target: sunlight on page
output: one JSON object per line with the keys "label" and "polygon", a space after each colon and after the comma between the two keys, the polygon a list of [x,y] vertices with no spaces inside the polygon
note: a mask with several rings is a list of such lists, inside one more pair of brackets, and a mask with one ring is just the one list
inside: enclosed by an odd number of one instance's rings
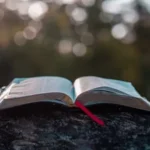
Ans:
{"label": "sunlight on page", "polygon": [[33,95],[47,93],[51,93],[55,92],[59,93],[63,93],[67,95],[71,98],[73,99],[72,87],[72,83],[68,80],[64,78],[58,77],[36,77],[34,78],[30,78],[24,79],[14,86],[11,90],[8,98],[21,97]]}
{"label": "sunlight on page", "polygon": [[76,96],[77,96],[83,93],[84,92],[97,88],[100,88],[105,87],[115,89],[125,93],[134,97],[138,97],[141,98],[141,97],[136,91],[134,87],[133,87],[131,83],[117,80],[109,79],[104,79],[104,78],[88,76],[89,77],[82,77],[77,79],[74,83],[75,88],[75,92]]}

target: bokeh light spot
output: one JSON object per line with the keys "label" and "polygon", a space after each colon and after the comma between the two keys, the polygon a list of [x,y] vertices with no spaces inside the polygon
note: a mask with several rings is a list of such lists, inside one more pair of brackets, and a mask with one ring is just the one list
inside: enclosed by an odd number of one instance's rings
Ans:
{"label": "bokeh light spot", "polygon": [[7,9],[13,11],[17,9],[17,7],[18,1],[16,0],[7,0],[5,3]]}
{"label": "bokeh light spot", "polygon": [[74,55],[78,56],[76,57],[81,57],[85,55],[87,51],[86,46],[84,44],[80,43],[76,43],[73,47],[73,51]]}
{"label": "bokeh light spot", "polygon": [[124,11],[124,10],[131,9],[132,5],[133,2],[134,4],[134,0],[106,0],[102,2],[101,7],[104,12],[115,14],[118,14]]}
{"label": "bokeh light spot", "polygon": [[122,15],[124,21],[128,23],[134,24],[139,20],[139,16],[137,12],[134,10],[127,12]]}
{"label": "bokeh light spot", "polygon": [[62,0],[62,3],[65,4],[72,4],[76,2],[76,0]]}
{"label": "bokeh light spot", "polygon": [[119,3],[115,1],[111,1],[105,0],[107,1],[103,1],[101,6],[103,11],[109,13],[117,14],[118,13],[121,11],[121,7]]}
{"label": "bokeh light spot", "polygon": [[28,11],[29,16],[34,20],[39,20],[43,18],[45,14],[48,10],[48,6],[45,2],[39,1],[32,3],[29,8]]}
{"label": "bokeh light spot", "polygon": [[4,3],[6,1],[4,0],[0,0],[0,3]]}
{"label": "bokeh light spot", "polygon": [[59,42],[58,49],[61,54],[67,54],[71,52],[72,50],[72,42],[69,40],[62,40]]}
{"label": "bokeh light spot", "polygon": [[36,29],[34,28],[35,27],[29,26],[25,28],[23,34],[24,37],[29,40],[32,40],[36,37],[37,33]]}
{"label": "bokeh light spot", "polygon": [[20,2],[18,5],[17,12],[18,10],[19,15],[27,15],[28,14],[28,10],[30,5],[30,2],[26,1],[22,1],[24,2]]}
{"label": "bokeh light spot", "polygon": [[22,46],[26,43],[26,40],[23,35],[23,32],[20,31],[16,33],[14,37],[14,42],[17,44],[15,45]]}
{"label": "bokeh light spot", "polygon": [[127,26],[121,23],[120,24],[114,25],[111,32],[113,37],[117,39],[122,39],[127,35],[128,31],[128,30]]}
{"label": "bokeh light spot", "polygon": [[94,5],[95,4],[95,0],[81,0],[82,3],[85,7],[89,7]]}
{"label": "bokeh light spot", "polygon": [[77,22],[84,22],[87,18],[87,13],[85,9],[78,7],[76,7],[72,12],[72,18]]}

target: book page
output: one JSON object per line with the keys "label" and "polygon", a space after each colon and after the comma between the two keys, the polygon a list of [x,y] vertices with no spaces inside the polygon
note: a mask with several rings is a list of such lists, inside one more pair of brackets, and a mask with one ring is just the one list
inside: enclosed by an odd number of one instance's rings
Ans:
{"label": "book page", "polygon": [[73,99],[73,87],[71,81],[68,80],[64,78],[58,77],[36,77],[32,78],[17,78],[13,81],[16,83],[12,88],[10,91],[8,96],[7,97],[7,98],[11,98],[24,97],[34,95],[48,93],[63,93],[67,95],[72,99]]}
{"label": "book page", "polygon": [[16,83],[11,82],[1,94],[0,97],[0,104],[3,100],[3,99],[7,98],[9,93],[10,93],[10,92],[12,88]]}
{"label": "book page", "polygon": [[[131,83],[117,80],[101,78],[100,77],[86,76],[88,77],[83,77],[79,78],[74,82],[75,92],[76,97],[83,93],[87,91],[92,90],[96,88],[100,88],[99,89],[103,87],[106,87],[105,90],[108,88],[114,89],[120,91],[134,97],[142,98],[141,97],[132,85]],[[110,92],[110,89],[109,90]],[[113,93],[113,90],[112,91]]]}

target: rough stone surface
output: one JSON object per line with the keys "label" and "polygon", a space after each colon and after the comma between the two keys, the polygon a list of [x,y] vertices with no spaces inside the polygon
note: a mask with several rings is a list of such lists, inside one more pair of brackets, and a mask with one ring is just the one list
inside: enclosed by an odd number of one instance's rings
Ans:
{"label": "rough stone surface", "polygon": [[37,104],[33,104],[7,110],[3,111],[0,111],[0,150],[101,150],[114,150],[150,150],[150,113],[145,112],[118,106],[114,105],[109,105],[93,106],[91,109],[95,114],[103,119],[106,125],[102,127],[95,123],[90,118],[80,111],[76,109],[70,109],[59,105],[49,104]]}

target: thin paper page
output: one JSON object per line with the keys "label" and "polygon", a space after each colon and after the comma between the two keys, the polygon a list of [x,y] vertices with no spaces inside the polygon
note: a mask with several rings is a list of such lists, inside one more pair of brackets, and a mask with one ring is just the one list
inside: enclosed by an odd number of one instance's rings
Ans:
{"label": "thin paper page", "polygon": [[72,87],[72,83],[68,80],[64,78],[58,77],[38,77],[34,78],[26,78],[28,79],[23,78],[22,82],[21,79],[15,80],[16,81],[20,80],[19,81],[19,83],[14,86],[13,87],[10,92],[8,98],[21,97],[33,95],[46,93],[50,93],[54,92],[63,93],[67,95],[71,98],[73,99]]}
{"label": "thin paper page", "polygon": [[3,100],[3,99],[7,98],[13,86],[15,86],[16,83],[11,83],[11,84],[7,86],[7,87],[2,93],[0,96],[0,104]]}
{"label": "thin paper page", "polygon": [[131,83],[117,80],[107,79],[102,78],[98,77],[88,76],[87,77],[83,77],[79,78],[74,82],[75,90],[76,97],[84,92],[97,88],[102,87],[107,87],[115,89],[125,93],[134,97],[140,97],[141,99],[141,96],[140,96],[132,85]]}

